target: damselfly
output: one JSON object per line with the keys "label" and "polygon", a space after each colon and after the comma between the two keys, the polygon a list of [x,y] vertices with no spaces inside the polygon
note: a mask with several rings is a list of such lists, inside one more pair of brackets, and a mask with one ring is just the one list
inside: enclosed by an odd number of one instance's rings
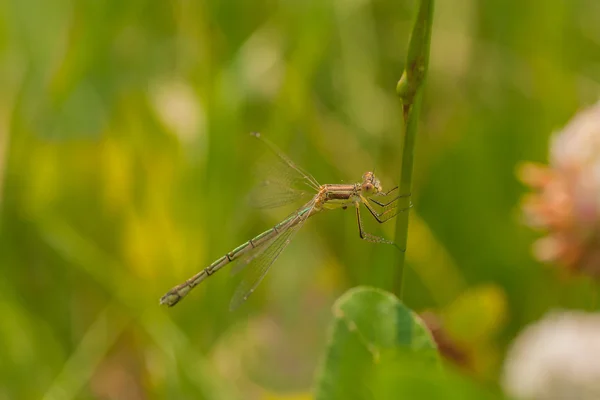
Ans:
{"label": "damselfly", "polygon": [[[396,192],[398,187],[383,193],[382,185],[372,171],[363,174],[362,181],[354,184],[330,184],[320,185],[313,176],[301,169],[285,155],[273,144],[258,133],[251,134],[267,145],[276,155],[282,163],[297,175],[300,181],[314,193],[310,200],[278,224],[232,250],[184,282],[168,291],[160,300],[160,304],[173,306],[186,296],[193,288],[226,265],[236,261],[248,270],[247,275],[236,290],[231,302],[230,309],[235,309],[249,297],[267,273],[270,267],[290,242],[308,218],[324,210],[351,207],[355,209],[360,239],[377,243],[395,244],[389,240],[364,232],[360,211],[360,204],[364,205],[370,214],[381,224],[411,207],[398,208],[398,200],[403,197],[408,197],[410,194],[398,195],[386,202],[377,200],[376,197],[384,197]],[[297,192],[291,189],[280,192],[279,199],[274,199],[277,205],[289,202],[294,199]]]}

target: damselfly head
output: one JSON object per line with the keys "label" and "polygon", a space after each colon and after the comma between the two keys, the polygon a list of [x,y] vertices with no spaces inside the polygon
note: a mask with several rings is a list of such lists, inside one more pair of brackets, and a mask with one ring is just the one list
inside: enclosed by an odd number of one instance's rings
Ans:
{"label": "damselfly head", "polygon": [[376,178],[373,172],[366,172],[362,177],[363,181],[361,187],[362,192],[369,196],[375,195],[381,192],[382,190],[381,184],[378,178]]}

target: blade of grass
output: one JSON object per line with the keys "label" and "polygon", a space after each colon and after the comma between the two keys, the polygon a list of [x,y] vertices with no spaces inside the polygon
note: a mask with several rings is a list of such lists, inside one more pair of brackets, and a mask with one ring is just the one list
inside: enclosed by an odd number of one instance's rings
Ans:
{"label": "blade of grass", "polygon": [[[109,293],[113,294],[113,306],[107,310],[119,309],[123,319],[128,319],[134,326],[144,330],[165,355],[165,369],[171,371],[180,371],[198,390],[204,399],[236,399],[241,398],[235,387],[230,385],[215,372],[213,362],[197,351],[193,343],[165,313],[159,309],[154,301],[150,304],[146,303],[147,296],[141,299],[127,288],[135,287],[136,283],[133,278],[124,272],[125,268],[88,238],[80,234],[70,225],[61,219],[51,216],[47,216],[39,221],[39,229],[43,238],[64,259],[97,281]],[[96,342],[92,339],[99,334],[91,328],[90,339],[83,338],[81,346],[72,357],[53,385],[47,392],[45,398],[50,399],[67,399],[75,397],[82,386],[91,375],[90,369],[106,351],[101,348],[92,347]],[[98,321],[113,321],[114,318],[99,318]],[[121,332],[111,327],[114,336]],[[61,392],[63,385],[66,389]],[[107,342],[106,347],[112,344]]]}
{"label": "blade of grass", "polygon": [[44,396],[43,400],[66,400],[78,398],[82,389],[88,382],[96,368],[128,324],[129,318],[123,317],[117,304],[112,302],[104,310],[90,327],[73,353]]}
{"label": "blade of grass", "polygon": [[[402,76],[397,86],[396,90],[401,99],[405,126],[402,156],[402,167],[398,193],[405,194],[411,193],[414,152],[425,79],[428,67],[431,34],[434,6],[434,0],[421,0],[415,23],[411,35],[408,50],[406,66]],[[401,213],[397,216],[395,243],[400,249],[406,249],[408,229],[409,213]],[[405,262],[405,253],[401,252],[397,257],[396,266],[396,276],[394,280],[394,292],[400,299],[402,295],[403,277]]]}

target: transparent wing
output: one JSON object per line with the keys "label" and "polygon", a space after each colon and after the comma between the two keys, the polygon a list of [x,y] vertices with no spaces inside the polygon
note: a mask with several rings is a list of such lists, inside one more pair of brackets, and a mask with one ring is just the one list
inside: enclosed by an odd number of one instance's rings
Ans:
{"label": "transparent wing", "polygon": [[308,209],[308,211],[298,216],[288,224],[288,228],[281,232],[273,239],[269,242],[263,245],[264,249],[251,255],[251,257],[238,265],[238,270],[242,267],[247,266],[247,275],[239,285],[234,294],[230,304],[230,310],[234,310],[242,304],[258,286],[268,272],[269,268],[291,241],[296,232],[301,228],[310,215],[314,206],[314,202],[310,202],[304,209]]}
{"label": "transparent wing", "polygon": [[264,137],[260,133],[254,132],[250,134],[258,139],[268,147],[277,157],[280,161],[290,169],[295,172],[297,176],[300,176],[305,185],[317,191],[319,190],[320,185],[317,181],[312,175],[301,168],[297,165],[275,145],[270,141]]}
{"label": "transparent wing", "polygon": [[309,196],[309,194],[304,192],[298,191],[288,188],[274,188],[271,186],[268,191],[262,191],[258,194],[251,194],[250,203],[252,207],[264,209],[271,208],[276,208],[301,201]]}
{"label": "transparent wing", "polygon": [[249,202],[252,207],[259,208],[274,208],[301,201],[306,202],[309,197],[313,196],[317,192],[311,185],[307,186],[305,178],[279,159],[267,164],[259,164],[257,170],[257,174],[262,180],[249,195]]}
{"label": "transparent wing", "polygon": [[[238,258],[233,261],[231,266],[229,270],[232,277],[237,274],[248,266],[252,261],[263,253],[279,236],[277,235],[266,241],[259,246],[243,254]],[[314,206],[315,198],[306,203],[301,207],[296,210],[292,213],[286,216],[282,221],[284,221],[297,216],[300,211],[308,209]],[[281,234],[288,229],[281,229],[279,234]],[[288,226],[291,228],[293,224],[291,222]]]}

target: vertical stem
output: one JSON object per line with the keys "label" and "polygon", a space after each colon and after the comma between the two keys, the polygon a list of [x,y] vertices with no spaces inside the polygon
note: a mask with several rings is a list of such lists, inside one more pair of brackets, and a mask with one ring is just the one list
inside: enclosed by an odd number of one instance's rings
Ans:
{"label": "vertical stem", "polygon": [[[434,7],[434,0],[421,0],[418,12],[409,43],[406,67],[398,84],[396,90],[402,101],[402,109],[405,125],[403,142],[401,176],[399,186],[399,194],[411,194],[414,152],[423,93],[423,88],[428,67],[430,42]],[[399,248],[406,249],[408,233],[409,212],[402,213],[397,217],[395,243]],[[399,299],[402,295],[403,277],[405,262],[405,253],[401,253],[397,256],[394,284],[394,292]]]}

